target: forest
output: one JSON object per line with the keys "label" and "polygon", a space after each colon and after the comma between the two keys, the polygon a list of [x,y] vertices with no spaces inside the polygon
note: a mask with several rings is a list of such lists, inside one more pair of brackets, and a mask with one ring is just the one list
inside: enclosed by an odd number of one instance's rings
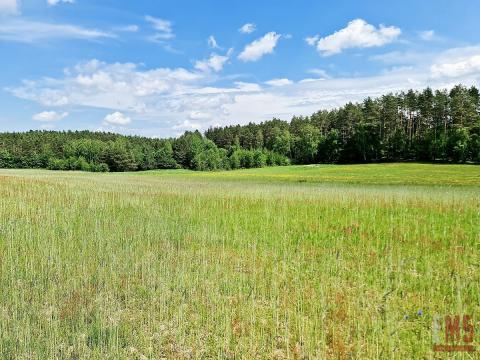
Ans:
{"label": "forest", "polygon": [[181,168],[204,171],[209,170],[248,168],[291,164],[392,162],[413,161],[463,163],[480,163],[480,93],[477,88],[458,85],[449,90],[434,90],[427,88],[422,91],[411,90],[382,96],[374,99],[368,98],[361,103],[349,103],[342,107],[332,110],[321,110],[309,116],[294,117],[289,121],[274,119],[262,123],[210,128],[203,135],[198,131],[185,133],[178,138],[160,139],[87,131],[32,131],[20,133],[0,133],[0,168],[44,168],[54,170],[77,170],[99,172],[114,172]]}

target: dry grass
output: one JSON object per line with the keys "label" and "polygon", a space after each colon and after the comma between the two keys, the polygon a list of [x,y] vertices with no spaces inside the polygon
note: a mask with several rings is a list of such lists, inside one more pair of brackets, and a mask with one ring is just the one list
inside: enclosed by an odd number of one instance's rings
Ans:
{"label": "dry grass", "polygon": [[[480,171],[473,167],[458,167],[458,178],[466,183],[444,187],[430,184],[435,168],[425,168],[425,185],[421,173],[414,174],[417,186],[391,185],[384,178],[383,185],[350,184],[313,177],[307,182],[291,181],[294,174],[300,179],[307,176],[302,167],[249,171],[211,174],[182,172],[156,172],[148,174],[93,174],[38,171],[1,171],[0,185],[0,357],[7,359],[64,359],[255,358],[302,359],[321,358],[344,359],[361,358],[398,359],[433,358],[431,332],[432,316],[454,313],[478,314],[480,309],[480,220]],[[376,167],[375,174],[389,173],[389,167]],[[341,167],[336,167],[335,177],[341,177]],[[289,181],[283,180],[282,175],[289,174]]]}

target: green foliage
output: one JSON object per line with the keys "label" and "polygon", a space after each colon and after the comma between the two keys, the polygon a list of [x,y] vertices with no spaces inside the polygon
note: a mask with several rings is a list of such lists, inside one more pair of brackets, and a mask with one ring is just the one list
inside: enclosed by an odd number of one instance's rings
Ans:
{"label": "green foliage", "polygon": [[290,132],[287,130],[280,130],[279,128],[275,128],[274,134],[271,147],[272,151],[284,156],[290,156],[291,154],[291,149],[292,141]]}
{"label": "green foliage", "polygon": [[266,165],[269,166],[285,166],[290,165],[290,160],[287,156],[271,151],[267,151],[266,154]]}
{"label": "green foliage", "polygon": [[6,133],[0,134],[0,168],[45,168],[55,170],[75,170],[99,172],[118,171],[146,170],[164,168],[177,168],[178,164],[174,161],[171,140],[165,140],[126,136],[115,134],[90,132],[86,131],[76,132],[31,131],[26,133]]}
{"label": "green foliage", "polygon": [[234,151],[233,151],[229,158],[229,160],[230,168],[234,170],[237,169],[241,168],[241,150],[236,150]]}
{"label": "green foliage", "polygon": [[201,134],[197,131],[193,132],[187,132],[183,135],[174,141],[173,145],[174,157],[177,162],[185,168],[195,168],[194,161],[195,157],[204,150],[205,146],[204,140]]}
{"label": "green foliage", "polygon": [[213,146],[209,146],[204,150],[198,153],[193,160],[193,170],[206,171],[215,170],[226,169],[228,163],[227,156],[227,151],[224,149],[219,149],[211,142]]}
{"label": "green foliage", "polygon": [[469,135],[468,129],[463,127],[459,128],[452,129],[450,136],[448,140],[448,152],[452,159],[457,162],[465,162],[468,152],[468,145],[470,140]]}
{"label": "green foliage", "polygon": [[338,162],[340,158],[343,151],[343,146],[339,131],[335,129],[331,129],[325,137],[321,138],[319,145],[318,155],[320,162],[329,163],[334,163]]}
{"label": "green foliage", "polygon": [[8,150],[0,148],[0,168],[9,168],[13,167],[14,163],[14,160],[12,156]]}
{"label": "green foliage", "polygon": [[136,170],[138,168],[138,164],[135,159],[134,153],[130,147],[128,142],[122,139],[117,139],[117,140],[109,142],[102,157],[103,162],[106,163],[111,171],[119,172]]}
{"label": "green foliage", "polygon": [[180,167],[177,163],[174,158],[174,154],[171,141],[167,141],[161,145],[159,148],[155,150],[154,155],[156,167],[154,168],[163,169],[174,169]]}
{"label": "green foliage", "polygon": [[93,163],[99,162],[102,157],[107,149],[107,144],[99,140],[85,138],[71,141],[66,144],[64,151],[65,157],[74,157],[78,158],[82,157],[87,161]]}
{"label": "green foliage", "polygon": [[303,164],[307,164],[315,162],[317,156],[318,148],[321,139],[320,136],[320,130],[308,123],[302,123],[299,127],[296,133],[293,144],[293,158],[296,163]]}

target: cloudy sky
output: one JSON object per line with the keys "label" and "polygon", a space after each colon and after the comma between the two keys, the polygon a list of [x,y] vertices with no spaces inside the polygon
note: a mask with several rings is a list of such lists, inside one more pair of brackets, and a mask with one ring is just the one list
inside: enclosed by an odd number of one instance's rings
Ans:
{"label": "cloudy sky", "polygon": [[293,115],[308,115],[320,109],[337,107],[347,102],[398,90],[430,86],[434,88],[451,87],[455,83],[477,84],[480,79],[480,2],[471,0],[336,1],[210,0],[117,1],[113,0],[0,0],[0,131],[17,131],[33,129],[90,129],[158,137],[176,136],[186,130],[198,129],[202,131],[211,126],[264,121],[276,117],[287,120]]}

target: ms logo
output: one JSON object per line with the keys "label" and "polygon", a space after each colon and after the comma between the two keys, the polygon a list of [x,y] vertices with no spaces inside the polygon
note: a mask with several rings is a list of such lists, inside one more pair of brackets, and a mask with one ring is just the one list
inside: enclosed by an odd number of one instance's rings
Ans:
{"label": "ms logo", "polygon": [[434,318],[432,330],[433,340],[433,350],[436,352],[475,352],[476,350],[474,345],[475,335],[475,326],[471,315],[448,315],[443,318],[436,316]]}

